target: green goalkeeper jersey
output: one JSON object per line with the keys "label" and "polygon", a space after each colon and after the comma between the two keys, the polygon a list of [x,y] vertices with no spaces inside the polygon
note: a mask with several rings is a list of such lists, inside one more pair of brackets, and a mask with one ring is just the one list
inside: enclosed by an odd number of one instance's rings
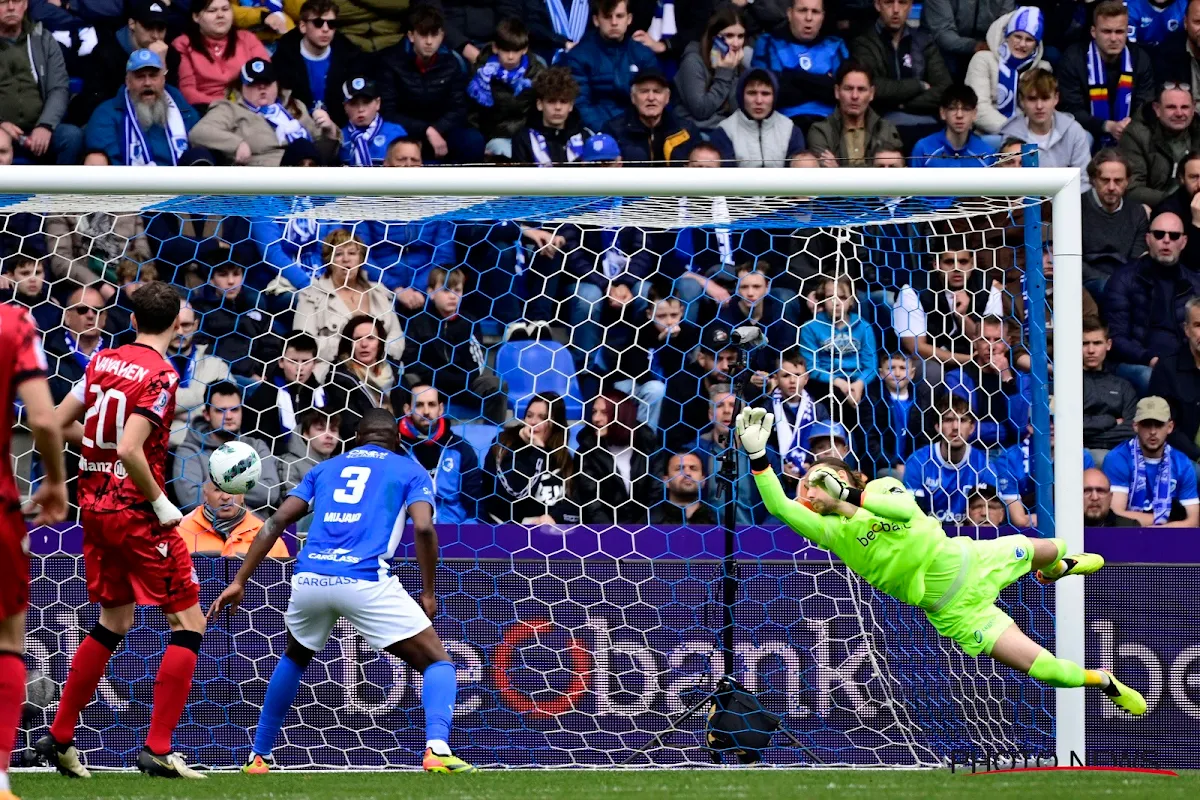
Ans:
{"label": "green goalkeeper jersey", "polygon": [[948,539],[938,520],[929,517],[920,511],[912,494],[895,478],[879,479],[868,483],[863,493],[862,507],[850,519],[838,514],[822,515],[787,497],[774,470],[766,469],[753,475],[768,511],[791,528],[822,548],[832,551],[852,570],[876,588],[905,603],[920,605],[925,593],[925,576],[939,549]]}

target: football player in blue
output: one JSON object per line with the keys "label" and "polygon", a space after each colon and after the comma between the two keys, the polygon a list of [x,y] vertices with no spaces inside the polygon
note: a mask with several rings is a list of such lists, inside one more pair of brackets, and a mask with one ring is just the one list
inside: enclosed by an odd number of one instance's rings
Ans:
{"label": "football player in blue", "polygon": [[[398,434],[395,418],[384,409],[369,409],[361,419],[353,449],[314,467],[261,529],[234,580],[208,610],[210,620],[225,608],[234,612],[243,599],[245,585],[283,531],[312,510],[313,522],[295,567],[286,619],[288,646],[271,675],[252,749],[242,771],[248,774],[266,774],[274,764],[271,753],[286,714],[294,701],[305,667],[324,646],[335,623],[344,616],[370,645],[402,659],[423,676],[422,703],[425,712],[427,742],[422,767],[432,773],[469,773],[476,769],[451,753],[448,743],[457,686],[456,669],[430,621],[439,606],[434,592],[438,545],[435,528],[433,487],[427,472],[412,460],[396,453]],[[389,562],[400,542],[407,519],[412,519],[416,552],[422,583],[419,605],[389,571]]]}

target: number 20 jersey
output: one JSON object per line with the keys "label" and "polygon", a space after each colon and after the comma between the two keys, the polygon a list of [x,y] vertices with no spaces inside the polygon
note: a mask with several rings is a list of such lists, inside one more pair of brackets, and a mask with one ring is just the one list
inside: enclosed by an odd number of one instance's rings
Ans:
{"label": "number 20 jersey", "polygon": [[384,580],[389,574],[389,561],[398,547],[405,527],[407,506],[423,501],[434,507],[433,487],[427,471],[413,460],[376,445],[366,445],[312,467],[290,495],[310,504],[313,518],[305,544],[297,559],[294,574],[305,572],[373,581]]}
{"label": "number 20 jersey", "polygon": [[80,463],[79,500],[81,507],[97,512],[111,512],[149,503],[126,473],[124,466],[117,456],[117,447],[131,414],[141,415],[151,423],[152,431],[142,447],[156,483],[165,490],[165,475],[171,423],[175,413],[178,374],[167,360],[152,347],[135,343],[97,352],[89,363],[83,380],[73,387],[72,393],[86,408]]}

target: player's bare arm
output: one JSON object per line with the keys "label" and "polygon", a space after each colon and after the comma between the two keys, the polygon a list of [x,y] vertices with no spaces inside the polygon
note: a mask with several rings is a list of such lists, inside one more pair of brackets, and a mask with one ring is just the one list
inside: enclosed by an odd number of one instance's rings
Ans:
{"label": "player's bare arm", "polygon": [[46,475],[37,490],[30,499],[30,504],[38,510],[32,524],[44,525],[62,521],[67,514],[67,499],[65,467],[63,455],[63,438],[47,380],[43,377],[31,377],[21,382],[16,389],[16,394],[24,405],[26,421],[32,432],[37,449]]}
{"label": "player's bare arm", "polygon": [[308,513],[309,506],[307,502],[295,497],[289,496],[283,502],[280,507],[264,524],[256,536],[232,582],[211,605],[207,615],[210,620],[227,606],[231,612],[236,610],[243,598],[245,585],[262,562],[268,555],[277,540],[287,528],[295,523]]}
{"label": "player's bare arm", "polygon": [[167,527],[175,527],[182,519],[182,515],[155,481],[152,471],[143,449],[145,443],[153,429],[153,424],[141,414],[131,414],[127,421],[117,447],[117,455],[137,489],[150,503],[161,524]]}
{"label": "player's bare arm", "polygon": [[438,559],[438,542],[436,530],[433,524],[433,506],[426,502],[417,502],[409,506],[408,513],[414,524],[414,538],[417,558],[422,580],[422,588],[420,594],[420,602],[425,612],[431,619],[436,616],[438,605],[435,592],[436,570]]}
{"label": "player's bare arm", "polygon": [[65,441],[78,447],[82,445],[82,441],[84,429],[81,421],[86,410],[85,404],[73,391],[60,403],[55,411],[58,426]]}

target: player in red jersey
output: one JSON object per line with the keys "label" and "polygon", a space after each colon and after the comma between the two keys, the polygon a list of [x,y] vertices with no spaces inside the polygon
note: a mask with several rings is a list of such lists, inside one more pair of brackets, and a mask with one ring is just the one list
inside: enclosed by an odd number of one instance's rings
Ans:
{"label": "player in red jersey", "polygon": [[31,429],[46,474],[30,502],[39,509],[33,525],[51,524],[65,519],[67,506],[62,440],[46,375],[46,363],[34,324],[27,311],[11,305],[0,305],[0,383],[7,395],[0,400],[0,800],[13,800],[7,771],[24,702],[26,673],[23,657],[30,584],[29,565],[29,540],[10,460],[11,433],[14,427],[14,403],[19,399],[23,405],[26,423]]}
{"label": "player in red jersey", "polygon": [[136,761],[140,770],[154,776],[198,778],[206,777],[188,767],[180,754],[171,752],[171,738],[188,697],[206,619],[198,604],[198,584],[187,547],[175,529],[183,517],[164,492],[165,471],[178,375],[164,355],[177,332],[181,298],[171,285],[156,281],[144,284],[130,297],[137,337],[133,344],[98,352],[89,363],[84,378],[58,408],[58,420],[71,440],[81,442],[79,498],[89,599],[101,605],[100,620],[77,649],[50,733],[35,744],[35,749],[65,776],[90,778],[72,742],[81,710],[91,701],[108,662],[133,623],[135,603],[159,606],[167,617],[172,632],[156,678],[151,721],[146,742]]}

